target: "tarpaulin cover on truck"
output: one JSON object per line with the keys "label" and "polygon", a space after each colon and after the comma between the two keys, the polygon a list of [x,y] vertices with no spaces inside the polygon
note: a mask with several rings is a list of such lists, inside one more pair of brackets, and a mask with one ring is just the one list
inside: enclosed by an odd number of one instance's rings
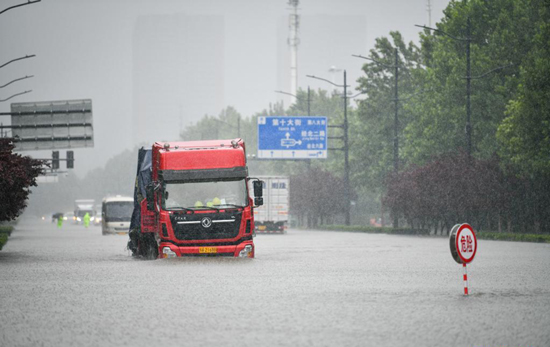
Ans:
{"label": "tarpaulin cover on truck", "polygon": [[128,245],[129,249],[133,250],[137,246],[137,242],[135,238],[136,234],[140,232],[141,220],[141,202],[146,196],[146,187],[152,180],[152,150],[141,148],[138,153],[138,161],[135,185],[134,190],[134,209],[132,215],[130,227],[130,241]]}

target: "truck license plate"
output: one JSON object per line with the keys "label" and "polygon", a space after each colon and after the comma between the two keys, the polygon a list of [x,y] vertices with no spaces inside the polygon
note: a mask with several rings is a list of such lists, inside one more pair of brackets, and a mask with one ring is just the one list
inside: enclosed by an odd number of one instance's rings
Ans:
{"label": "truck license plate", "polygon": [[199,247],[199,253],[217,253],[217,247]]}
{"label": "truck license plate", "polygon": [[262,231],[266,230],[266,226],[264,225],[262,225],[258,227],[258,230]]}

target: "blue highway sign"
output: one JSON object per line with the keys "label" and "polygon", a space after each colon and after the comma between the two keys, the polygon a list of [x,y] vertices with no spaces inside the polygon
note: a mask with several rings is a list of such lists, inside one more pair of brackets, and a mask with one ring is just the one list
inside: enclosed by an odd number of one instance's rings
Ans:
{"label": "blue highway sign", "polygon": [[265,159],[327,159],[327,117],[299,117],[271,116],[269,117],[258,117],[258,158]]}

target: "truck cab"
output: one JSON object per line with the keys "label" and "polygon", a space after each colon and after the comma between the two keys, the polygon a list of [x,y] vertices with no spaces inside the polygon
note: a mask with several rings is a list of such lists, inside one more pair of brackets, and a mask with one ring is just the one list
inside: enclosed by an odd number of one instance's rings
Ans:
{"label": "truck cab", "polygon": [[[136,194],[140,212],[139,238],[135,252],[147,258],[161,258],[196,256],[224,256],[253,258],[255,253],[253,238],[254,224],[253,208],[262,204],[262,194],[261,181],[257,180],[254,184],[254,200],[249,196],[248,185],[249,181],[244,142],[240,139],[184,142],[156,142],[152,147],[150,158],[150,165],[147,169],[147,154],[143,154],[141,182],[140,184],[140,170],[138,166],[138,183],[135,187],[145,186],[144,192]],[[147,170],[150,172],[150,182],[146,182],[147,178]]]}

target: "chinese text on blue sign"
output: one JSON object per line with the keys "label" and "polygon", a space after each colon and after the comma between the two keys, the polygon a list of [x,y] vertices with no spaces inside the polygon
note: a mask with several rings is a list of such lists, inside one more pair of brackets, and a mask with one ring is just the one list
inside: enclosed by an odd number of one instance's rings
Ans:
{"label": "chinese text on blue sign", "polygon": [[271,117],[258,117],[258,158],[267,159],[327,159],[327,117],[295,117],[273,116]]}

